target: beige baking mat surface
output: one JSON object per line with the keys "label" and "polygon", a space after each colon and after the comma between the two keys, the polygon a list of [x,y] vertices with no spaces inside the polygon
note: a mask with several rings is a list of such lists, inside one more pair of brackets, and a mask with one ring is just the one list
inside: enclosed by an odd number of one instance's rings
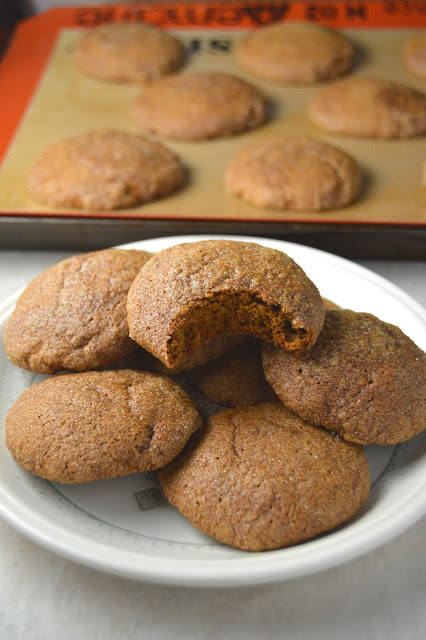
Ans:
{"label": "beige baking mat surface", "polygon": [[[185,189],[170,197],[135,208],[104,213],[87,212],[42,206],[34,202],[28,195],[26,181],[28,169],[43,150],[53,142],[92,128],[108,127],[141,133],[129,112],[140,88],[110,84],[85,76],[73,65],[71,54],[73,46],[81,31],[69,29],[61,32],[40,81],[8,151],[0,171],[0,211],[24,215],[69,215],[125,218],[230,220],[253,221],[290,221],[331,223],[426,224],[426,188],[422,186],[422,168],[426,155],[426,138],[384,141],[352,139],[326,135],[308,120],[307,106],[319,87],[279,87],[252,77],[237,68],[232,52],[233,44],[244,32],[180,31],[175,34],[185,42],[199,40],[199,50],[190,54],[183,73],[201,70],[220,70],[238,74],[260,87],[271,100],[271,117],[267,124],[256,130],[233,138],[189,143],[162,140],[164,144],[179,154],[188,170],[189,180]],[[365,186],[357,202],[345,208],[321,213],[260,210],[226,193],[223,184],[224,169],[239,150],[254,141],[279,135],[300,135],[314,136],[332,144],[353,155],[365,172]],[[416,31],[372,29],[343,31],[359,46],[360,54],[353,74],[382,77],[426,91],[426,82],[405,71],[400,57],[403,40]],[[229,50],[221,50],[222,45],[229,45]]]}

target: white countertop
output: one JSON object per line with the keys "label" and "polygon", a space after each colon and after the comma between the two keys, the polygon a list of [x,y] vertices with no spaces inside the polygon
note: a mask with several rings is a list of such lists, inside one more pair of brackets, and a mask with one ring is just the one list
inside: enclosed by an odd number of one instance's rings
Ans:
{"label": "white countertop", "polygon": [[[203,640],[253,639],[328,640],[419,640],[425,638],[426,618],[426,516],[408,530],[377,550],[338,568],[274,585],[242,589],[197,589],[153,586],[111,576],[80,566],[36,545],[0,520],[0,638],[10,640],[85,640],[132,640],[137,638]],[[72,254],[68,252],[0,251],[0,301],[15,292],[45,268]],[[426,264],[422,262],[386,262],[368,260],[359,263],[391,281],[426,307]]]}

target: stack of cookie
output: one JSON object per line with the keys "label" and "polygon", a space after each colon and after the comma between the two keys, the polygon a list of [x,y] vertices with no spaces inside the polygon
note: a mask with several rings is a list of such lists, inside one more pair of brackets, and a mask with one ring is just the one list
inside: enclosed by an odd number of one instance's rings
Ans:
{"label": "stack of cookie", "polygon": [[[272,119],[268,96],[256,86],[256,79],[277,84],[294,86],[324,84],[307,108],[307,116],[326,134],[367,138],[407,138],[426,133],[426,95],[409,87],[375,78],[340,77],[352,73],[356,52],[354,44],[340,32],[314,24],[282,23],[261,27],[238,40],[235,49],[234,64],[249,80],[228,72],[218,71],[185,72],[185,54],[183,44],[174,36],[149,25],[121,22],[93,28],[79,38],[72,54],[78,70],[106,82],[131,84],[143,88],[132,108],[133,121],[143,134],[106,129],[89,131],[58,142],[44,151],[29,172],[29,191],[34,199],[44,204],[98,211],[134,207],[172,194],[190,184],[185,161],[166,146],[165,140],[201,143],[253,131]],[[292,136],[265,137],[240,149],[224,171],[223,187],[232,197],[241,198],[257,208],[300,211],[321,211],[346,207],[361,195],[363,171],[354,157],[322,139]],[[408,68],[420,74],[421,64],[420,42],[409,42],[403,54]]]}
{"label": "stack of cookie", "polygon": [[283,252],[254,243],[221,239],[200,241],[173,246],[154,255],[143,251],[107,249],[67,259],[38,276],[21,295],[5,330],[5,351],[14,366],[51,375],[47,379],[26,389],[12,406],[6,419],[6,443],[13,457],[22,468],[55,482],[78,483],[156,469],[166,498],[196,527],[223,543],[251,551],[280,548],[304,541],[342,524],[359,511],[369,495],[369,468],[363,445],[397,443],[411,438],[426,428],[426,355],[399,329],[371,315],[342,310],[322,298],[318,290],[298,264]]}

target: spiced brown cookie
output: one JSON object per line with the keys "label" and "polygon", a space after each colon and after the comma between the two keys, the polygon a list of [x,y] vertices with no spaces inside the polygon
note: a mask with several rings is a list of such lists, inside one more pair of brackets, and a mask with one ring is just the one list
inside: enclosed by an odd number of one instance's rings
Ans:
{"label": "spiced brown cookie", "polygon": [[108,210],[135,206],[167,196],[182,186],[185,180],[185,170],[178,156],[163,145],[140,135],[105,129],[86,132],[58,141],[47,148],[34,163],[29,172],[28,185],[30,195],[38,202],[52,206],[71,207],[92,210]]}
{"label": "spiced brown cookie", "polygon": [[341,307],[329,299],[323,298],[324,305],[326,309],[327,310],[338,309],[342,308]]}
{"label": "spiced brown cookie", "polygon": [[402,52],[404,64],[408,71],[423,78],[426,78],[426,36],[425,32],[420,34],[417,34],[410,37],[404,43]]}
{"label": "spiced brown cookie", "polygon": [[280,403],[269,403],[260,405],[227,410],[210,417],[203,429],[194,434],[180,455],[159,472],[159,480],[167,499],[197,528],[221,542],[241,549],[256,551],[286,547],[310,539],[345,522],[355,514],[368,497],[370,481],[368,463],[362,447],[346,442],[338,436],[310,425],[293,414]]}
{"label": "spiced brown cookie", "polygon": [[324,210],[342,207],[353,201],[361,189],[362,175],[360,167],[350,155],[331,145],[314,139],[303,137],[281,137],[267,140],[262,140],[242,149],[235,157],[225,172],[225,184],[228,191],[258,207],[286,210]]}
{"label": "spiced brown cookie", "polygon": [[277,399],[271,387],[266,382],[263,370],[261,358],[262,340],[249,338],[221,356],[189,371],[187,376],[197,389],[210,399],[227,407],[234,407],[264,403]]}
{"label": "spiced brown cookie", "polygon": [[182,43],[174,36],[153,26],[138,23],[126,22],[117,22],[93,28],[85,32],[76,42],[73,53],[74,60],[79,69],[88,74],[107,81],[129,84],[144,85],[162,76],[176,71],[182,66],[184,58],[184,51]]}
{"label": "spiced brown cookie", "polygon": [[426,428],[426,354],[396,326],[382,321],[370,314],[344,310],[331,310],[326,312],[326,319],[321,334],[310,351],[294,357],[283,349],[264,344],[263,363],[266,379],[284,404],[297,414],[314,425],[320,425],[337,433],[347,440],[361,444],[394,444],[408,440]]}
{"label": "spiced brown cookie", "polygon": [[236,49],[237,62],[245,69],[257,76],[276,83],[308,84],[326,80],[340,76],[349,71],[352,67],[355,51],[354,46],[346,36],[334,30],[318,25],[306,23],[286,23],[265,26],[253,31],[238,42]]}
{"label": "spiced brown cookie", "polygon": [[235,135],[254,128],[262,124],[266,117],[266,101],[261,91],[249,83],[231,74],[218,72],[200,72],[164,78],[146,88],[135,102],[132,113],[139,126],[146,131],[170,138],[181,140],[202,140]]}
{"label": "spiced brown cookie", "polygon": [[426,95],[422,92],[405,85],[375,78],[359,77],[351,77],[331,83],[318,91],[309,105],[309,114],[314,123],[324,130],[332,134],[374,138],[407,138],[421,135],[426,132]]}
{"label": "spiced brown cookie", "polygon": [[245,340],[245,336],[218,335],[212,338],[208,343],[200,345],[196,351],[181,361],[179,367],[169,368],[147,351],[143,349],[140,350],[140,356],[141,368],[165,375],[174,375],[187,372],[204,364],[218,358],[232,349]]}
{"label": "spiced brown cookie", "polygon": [[223,239],[213,239],[175,245],[158,253],[142,268],[129,290],[127,309],[130,334],[135,341],[170,368],[179,367],[181,362],[217,335],[238,335],[247,334],[266,339],[295,351],[307,350],[315,341],[322,327],[325,311],[321,297],[316,287],[298,264],[283,252],[254,243]]}
{"label": "spiced brown cookie", "polygon": [[171,379],[145,372],[128,370],[118,370],[67,374],[51,377],[26,389],[12,406],[6,417],[6,443],[14,459],[25,469],[48,480],[65,483],[77,483],[126,475],[158,468],[166,464],[178,454],[190,436],[201,424],[201,420],[187,394]]}
{"label": "spiced brown cookie", "polygon": [[83,371],[104,366],[131,353],[138,346],[129,337],[126,309],[127,294],[132,281],[152,254],[145,251],[108,249],[70,257],[54,265],[36,277],[25,289],[19,298],[5,330],[4,342],[7,355],[13,364],[27,370],[50,374],[63,370]]}

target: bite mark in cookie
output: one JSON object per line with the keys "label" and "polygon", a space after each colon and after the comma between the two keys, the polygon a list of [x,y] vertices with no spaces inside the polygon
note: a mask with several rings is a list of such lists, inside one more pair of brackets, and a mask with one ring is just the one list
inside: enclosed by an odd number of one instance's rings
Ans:
{"label": "bite mark in cookie", "polygon": [[283,252],[253,243],[219,239],[177,245],[164,250],[152,258],[138,274],[129,291],[127,310],[131,338],[170,368],[179,367],[180,363],[215,336],[248,334],[265,339],[297,352],[307,349],[315,342],[323,324],[325,308],[318,290],[298,264]]}

